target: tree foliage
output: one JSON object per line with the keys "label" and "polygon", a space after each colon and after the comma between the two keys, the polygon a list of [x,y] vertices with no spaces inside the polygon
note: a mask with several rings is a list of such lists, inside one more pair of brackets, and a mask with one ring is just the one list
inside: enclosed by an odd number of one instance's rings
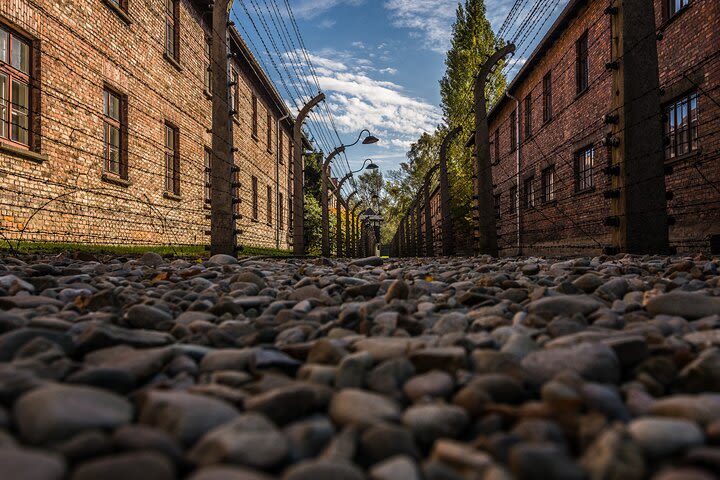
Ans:
{"label": "tree foliage", "polygon": [[[389,172],[386,189],[390,199],[389,215],[393,217],[386,222],[390,240],[398,224],[422,186],[426,172],[439,161],[439,148],[447,132],[461,126],[463,132],[450,146],[448,153],[448,167],[450,179],[453,218],[470,222],[470,210],[466,207],[471,204],[473,165],[472,151],[464,145],[475,129],[474,108],[474,81],[481,64],[488,59],[500,44],[496,39],[486,15],[485,0],[464,0],[458,4],[453,30],[451,45],[445,60],[446,72],[440,83],[444,124],[432,133],[425,133],[413,144],[407,155],[407,162],[402,163],[399,169]],[[505,91],[506,79],[501,75],[495,75],[490,78],[486,87],[486,97],[491,105]]]}

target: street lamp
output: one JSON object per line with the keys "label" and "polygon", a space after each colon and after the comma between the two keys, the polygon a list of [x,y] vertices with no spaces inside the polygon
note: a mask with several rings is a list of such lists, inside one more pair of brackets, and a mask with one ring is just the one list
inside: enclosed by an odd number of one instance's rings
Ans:
{"label": "street lamp", "polygon": [[363,146],[376,143],[380,140],[371,134],[370,130],[363,129],[353,143],[346,145],[342,145],[333,150],[326,158],[323,163],[321,171],[321,196],[322,218],[322,252],[324,256],[330,256],[329,229],[328,187],[328,173],[332,160],[339,154],[343,152],[348,148],[358,144],[365,133],[368,135],[362,141]]}

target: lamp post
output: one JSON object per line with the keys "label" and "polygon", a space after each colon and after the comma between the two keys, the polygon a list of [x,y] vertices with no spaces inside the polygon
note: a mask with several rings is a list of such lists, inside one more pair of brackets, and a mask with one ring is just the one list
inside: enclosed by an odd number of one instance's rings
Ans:
{"label": "lamp post", "polygon": [[365,129],[360,132],[356,141],[347,145],[342,145],[338,147],[326,157],[321,170],[321,198],[322,220],[322,252],[323,256],[330,256],[329,224],[328,189],[329,170],[332,160],[339,154],[343,152],[348,148],[358,144],[364,133],[368,134],[362,141],[363,146],[376,143],[380,140],[371,134],[369,130]]}
{"label": "lamp post", "polygon": [[375,170],[379,168],[371,159],[366,159],[361,168],[355,171],[352,171],[347,174],[341,179],[336,188],[338,203],[338,207],[336,211],[337,231],[336,239],[337,245],[337,255],[340,256],[342,249],[342,235],[340,226],[342,221],[341,214],[340,205],[342,202],[341,194],[344,183],[355,174],[365,169],[370,170]]}

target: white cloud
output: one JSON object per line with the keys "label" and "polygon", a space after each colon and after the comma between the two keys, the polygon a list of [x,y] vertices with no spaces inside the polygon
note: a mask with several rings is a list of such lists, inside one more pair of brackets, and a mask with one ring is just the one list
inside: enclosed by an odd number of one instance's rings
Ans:
{"label": "white cloud", "polygon": [[[375,78],[373,74],[393,74],[398,72],[392,68],[378,69],[346,52],[339,52],[326,49],[322,54],[316,52],[310,56],[316,68],[320,87],[327,97],[326,103],[335,120],[335,124],[342,135],[354,135],[362,129],[367,128],[381,139],[379,146],[392,157],[403,156],[410,146],[421,134],[434,130],[441,121],[441,112],[438,107],[408,94],[401,85],[394,82]],[[285,61],[291,61],[289,55]]]}
{"label": "white cloud", "polygon": [[359,6],[365,3],[365,0],[300,0],[292,3],[292,9],[296,17],[302,19],[312,19],[339,5]]}
{"label": "white cloud", "polygon": [[335,20],[329,19],[323,19],[317,26],[321,29],[329,29],[335,26],[336,22]]}
{"label": "white cloud", "polygon": [[421,39],[424,47],[443,54],[448,48],[451,36],[451,26],[455,16],[456,2],[447,0],[387,0],[383,6],[391,12],[391,18],[395,26],[414,30],[410,35]]}

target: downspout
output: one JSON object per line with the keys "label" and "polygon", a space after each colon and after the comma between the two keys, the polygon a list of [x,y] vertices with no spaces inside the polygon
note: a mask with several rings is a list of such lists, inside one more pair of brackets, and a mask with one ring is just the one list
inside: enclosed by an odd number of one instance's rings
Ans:
{"label": "downspout", "polygon": [[517,255],[522,256],[521,231],[520,200],[520,191],[521,187],[520,176],[520,151],[521,147],[520,140],[520,101],[507,91],[505,93],[508,98],[515,101],[516,105],[516,133],[515,131],[516,141],[516,196],[515,200],[516,212],[516,224],[517,236],[516,240],[517,244]]}
{"label": "downspout", "polygon": [[281,212],[279,184],[279,170],[282,159],[280,151],[281,141],[281,130],[280,126],[282,122],[290,118],[290,114],[287,114],[279,119],[276,125],[276,177],[275,200],[276,207],[275,209],[276,213],[275,232],[276,249],[280,250],[280,234],[281,236],[280,228]]}

